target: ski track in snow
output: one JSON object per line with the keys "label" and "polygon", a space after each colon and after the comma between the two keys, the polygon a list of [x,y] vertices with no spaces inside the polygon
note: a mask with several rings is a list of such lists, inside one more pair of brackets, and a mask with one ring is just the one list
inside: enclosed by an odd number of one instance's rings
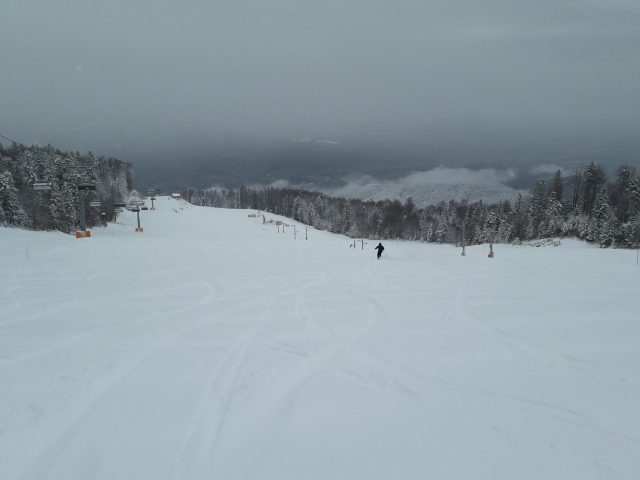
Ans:
{"label": "ski track in snow", "polygon": [[[488,324],[464,308],[463,295],[458,291],[456,306],[456,318],[470,320],[483,331],[495,337],[500,341],[506,341],[508,346],[532,357],[546,367],[552,364],[554,368],[558,366],[585,375],[590,375],[601,372],[619,378],[619,374],[601,369],[595,364],[540,345],[533,345],[529,342]],[[457,389],[482,396],[486,396],[494,400],[515,405],[519,408],[530,410],[585,429],[603,433],[640,444],[640,435],[636,435],[618,432],[610,428],[597,426],[587,422],[591,416],[567,407],[539,400],[490,391],[486,391],[445,381],[437,380]],[[585,364],[589,365],[590,370],[586,369]],[[598,368],[594,373],[593,367]]]}
{"label": "ski track in snow", "polygon": [[[640,397],[640,372],[624,359],[630,355],[640,361],[633,343],[635,308],[627,299],[638,274],[620,260],[625,252],[584,248],[536,249],[498,246],[498,258],[489,262],[482,247],[469,247],[466,259],[449,247],[389,241],[381,262],[369,250],[348,249],[344,238],[311,229],[309,241],[275,233],[274,227],[246,217],[248,212],[198,208],[160,197],[157,211],[144,214],[145,234],[133,234],[134,216],[125,212],[118,225],[95,231],[92,239],[0,229],[13,253],[29,240],[31,259],[0,255],[6,274],[0,284],[4,314],[0,320],[0,425],[0,477],[4,480],[150,478],[158,479],[409,478],[480,478],[571,478],[633,477],[640,469],[640,421],[634,413]],[[521,291],[538,288],[547,299],[548,271],[560,275],[567,267],[554,266],[568,255],[578,257],[571,269],[601,261],[608,254],[600,270],[616,279],[618,311],[600,325],[600,335],[590,337],[607,303],[588,304],[597,277],[590,271],[574,279],[569,293],[592,307],[572,305],[572,311],[588,319],[585,332],[563,324],[564,316],[539,317],[540,329],[530,322],[529,310],[541,308]],[[521,290],[514,289],[518,261],[530,272]],[[616,355],[604,355],[603,340],[616,344]],[[518,302],[513,309],[493,293]],[[615,321],[623,335],[608,326]]]}
{"label": "ski track in snow", "polygon": [[606,375],[618,380],[627,381],[630,377],[636,381],[640,379],[637,375],[625,373],[624,375],[619,372],[605,367],[595,362],[576,357],[550,347],[546,345],[535,343],[501,329],[484,320],[465,307],[462,293],[458,291],[456,306],[456,318],[465,319],[473,323],[478,329],[502,342],[506,342],[508,346],[534,358],[542,364],[554,368],[561,368],[587,375]]}
{"label": "ski track in snow", "polygon": [[[43,478],[59,454],[74,435],[78,426],[90,415],[94,414],[102,401],[128,377],[135,374],[137,368],[148,359],[166,347],[171,342],[177,340],[183,335],[195,330],[209,325],[212,321],[208,319],[203,321],[196,322],[192,325],[180,329],[156,341],[153,345],[127,364],[109,380],[107,384],[86,404],[81,406],[76,405],[77,416],[71,422],[64,431],[58,434],[56,438],[51,440],[46,448],[40,455],[41,459],[35,462],[33,478]],[[203,303],[195,306],[181,309],[182,314],[193,308],[197,308],[208,303],[204,301]],[[232,313],[237,309],[232,309],[224,314]],[[92,332],[89,336],[99,332]]]}
{"label": "ski track in snow", "polygon": [[[97,335],[108,331],[127,328],[134,326],[157,321],[157,318],[145,318],[113,325],[108,325],[104,327],[72,337],[41,350],[34,351],[13,359],[0,363],[0,370],[10,365],[31,360],[38,357],[49,354],[68,347],[79,342],[88,340]],[[195,309],[215,303],[216,295],[211,294],[211,288],[209,285],[209,295],[200,300],[197,304],[178,308],[172,311],[166,311],[166,316],[173,316],[186,313],[191,310]],[[47,313],[48,316],[66,309],[57,309]],[[80,303],[75,305],[67,305],[67,309],[84,305]]]}
{"label": "ski track in snow", "polygon": [[[223,431],[225,419],[228,413],[233,396],[238,374],[245,355],[250,345],[259,331],[271,318],[274,306],[277,301],[277,297],[270,301],[262,314],[227,351],[220,360],[217,368],[207,382],[207,386],[196,409],[194,417],[186,439],[183,444],[173,478],[193,478],[195,473],[180,471],[184,464],[199,471],[195,479],[206,475],[212,468],[211,463],[215,462],[215,450]],[[188,457],[193,452],[194,458]]]}

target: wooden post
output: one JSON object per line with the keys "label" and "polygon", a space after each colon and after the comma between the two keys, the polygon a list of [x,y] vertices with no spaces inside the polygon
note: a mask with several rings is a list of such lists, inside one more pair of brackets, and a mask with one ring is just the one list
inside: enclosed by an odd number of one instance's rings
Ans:
{"label": "wooden post", "polygon": [[495,256],[495,254],[493,248],[493,243],[491,240],[490,245],[490,251],[488,257],[489,258],[494,258]]}
{"label": "wooden post", "polygon": [[305,240],[308,240],[308,229],[309,228],[305,227]]}
{"label": "wooden post", "polygon": [[463,220],[462,227],[462,237],[461,241],[462,245],[462,251],[461,256],[466,256],[465,243],[465,223]]}

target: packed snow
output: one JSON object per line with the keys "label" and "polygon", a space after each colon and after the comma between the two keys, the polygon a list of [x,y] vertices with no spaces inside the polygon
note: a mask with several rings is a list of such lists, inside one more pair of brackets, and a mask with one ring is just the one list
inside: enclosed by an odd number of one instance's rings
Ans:
{"label": "packed snow", "polygon": [[640,272],[634,251],[601,249],[564,239],[559,246],[496,246],[496,259],[487,258],[488,246],[468,247],[466,258],[454,246],[394,241],[386,241],[382,260],[376,261],[373,241],[350,248],[350,239],[297,226],[294,239],[294,222],[267,214],[265,220],[282,220],[290,226],[264,223],[258,212],[193,207],[182,201],[160,196],[154,210],[140,212],[144,233],[134,233],[135,213],[125,212],[116,224],[94,229],[92,238],[0,228],[0,474],[1,480],[232,479],[640,479],[640,318],[638,307]]}

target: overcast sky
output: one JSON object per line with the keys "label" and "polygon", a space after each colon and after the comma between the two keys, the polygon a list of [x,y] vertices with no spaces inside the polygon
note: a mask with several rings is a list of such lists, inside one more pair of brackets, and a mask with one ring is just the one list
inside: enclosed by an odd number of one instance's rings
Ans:
{"label": "overcast sky", "polygon": [[311,138],[359,142],[401,142],[428,149],[431,143],[453,143],[481,134],[507,140],[511,135],[528,135],[533,143],[579,136],[615,138],[620,150],[636,148],[640,119],[640,1],[634,0],[217,0],[0,0],[0,133],[24,142],[57,143],[67,148],[78,146],[134,158],[142,145],[198,136],[215,140],[230,135],[240,138],[275,137],[285,139]]}

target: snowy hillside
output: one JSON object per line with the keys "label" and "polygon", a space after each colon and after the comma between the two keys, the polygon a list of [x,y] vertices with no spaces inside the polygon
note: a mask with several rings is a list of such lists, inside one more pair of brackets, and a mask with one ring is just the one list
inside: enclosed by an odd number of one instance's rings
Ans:
{"label": "snowy hillside", "polygon": [[388,241],[382,261],[375,260],[372,241],[362,250],[349,248],[347,239],[323,232],[286,229],[247,215],[252,212],[195,207],[161,196],[156,211],[142,211],[143,233],[134,233],[135,214],[126,212],[116,225],[94,230],[92,238],[0,228],[0,474],[2,480],[335,479],[637,479],[640,471],[640,328],[637,301],[640,274],[633,251],[600,249],[565,240],[560,247],[497,246],[495,260],[487,259],[487,246],[469,248],[465,258],[452,246]]}

